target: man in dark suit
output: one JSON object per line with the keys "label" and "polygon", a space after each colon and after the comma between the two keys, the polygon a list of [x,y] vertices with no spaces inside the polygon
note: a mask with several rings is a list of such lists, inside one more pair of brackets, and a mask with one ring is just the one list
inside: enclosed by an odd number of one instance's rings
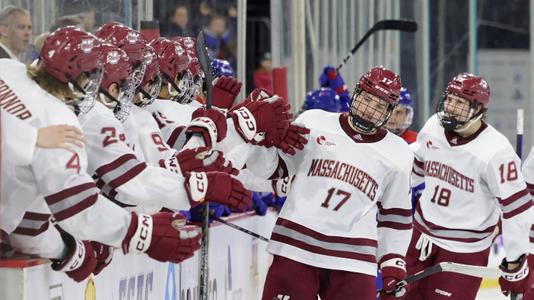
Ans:
{"label": "man in dark suit", "polygon": [[19,59],[20,55],[25,51],[31,40],[32,34],[32,25],[31,18],[28,12],[24,9],[9,5],[0,10],[0,58],[6,58]]}

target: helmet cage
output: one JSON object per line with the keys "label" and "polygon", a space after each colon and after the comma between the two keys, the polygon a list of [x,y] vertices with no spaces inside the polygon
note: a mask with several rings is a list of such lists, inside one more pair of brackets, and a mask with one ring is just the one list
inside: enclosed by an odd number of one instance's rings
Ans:
{"label": "helmet cage", "polygon": [[[386,124],[392,113],[396,105],[389,102],[381,98],[370,93],[369,94],[374,96],[380,98],[380,100],[386,102],[388,106],[386,110],[381,113],[374,108],[370,107],[367,103],[362,103],[364,102],[355,100],[362,94],[363,90],[357,85],[353,94],[351,101],[349,113],[351,117],[351,123],[357,128],[362,131],[366,133],[371,133],[377,130]],[[371,110],[370,113],[375,120],[368,120],[358,115],[358,111],[363,104],[363,112],[367,115],[368,110]]]}
{"label": "helmet cage", "polygon": [[141,100],[139,104],[137,104],[141,107],[144,107],[149,105],[152,104],[159,95],[161,89],[162,79],[161,75],[157,74],[153,79],[149,81],[149,87],[148,91],[144,89],[144,87],[139,85],[138,89],[140,100]]}
{"label": "helmet cage", "polygon": [[103,65],[100,64],[98,68],[90,72],[84,72],[87,80],[83,83],[83,87],[74,79],[67,74],[68,84],[67,82],[69,88],[72,92],[74,96],[72,99],[69,99],[74,107],[74,111],[78,117],[82,117],[84,115],[94,106],[96,99],[97,94],[99,90],[100,85],[103,75]]}
{"label": "helmet cage", "polygon": [[[470,104],[463,109],[462,108],[460,118],[448,116],[447,112],[445,112],[445,103],[450,93],[445,91],[442,95],[437,107],[437,116],[439,120],[441,125],[446,129],[452,131],[457,130],[465,125],[469,122],[481,117],[485,113],[487,109],[483,107],[482,103],[475,101],[470,101],[461,97],[457,95],[455,96],[460,97]],[[479,107],[481,108],[479,112],[476,112]]]}

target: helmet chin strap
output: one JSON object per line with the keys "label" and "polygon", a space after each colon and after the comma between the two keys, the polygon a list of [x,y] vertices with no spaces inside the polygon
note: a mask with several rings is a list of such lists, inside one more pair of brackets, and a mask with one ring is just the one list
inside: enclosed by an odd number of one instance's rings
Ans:
{"label": "helmet chin strap", "polygon": [[[482,113],[480,114],[474,118],[473,118],[468,121],[462,126],[459,128],[454,130],[455,132],[460,133],[464,132],[477,122],[482,118],[483,114]],[[472,115],[473,111],[473,109],[470,114]]]}

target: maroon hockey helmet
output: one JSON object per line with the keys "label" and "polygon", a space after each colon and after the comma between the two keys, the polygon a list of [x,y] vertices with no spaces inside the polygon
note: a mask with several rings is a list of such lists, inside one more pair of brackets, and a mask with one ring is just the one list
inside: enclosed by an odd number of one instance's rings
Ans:
{"label": "maroon hockey helmet", "polygon": [[161,37],[152,41],[150,44],[154,49],[158,57],[159,62],[160,66],[160,72],[170,81],[174,79],[178,75],[185,70],[186,70],[191,60],[189,54],[178,42],[174,41]]}
{"label": "maroon hockey helmet", "polygon": [[133,65],[136,66],[144,62],[148,46],[148,42],[143,38],[140,32],[117,22],[112,22],[104,24],[94,33],[97,37],[107,42],[112,44],[125,51],[129,57]]}
{"label": "maroon hockey helmet", "polygon": [[485,108],[488,106],[490,94],[490,88],[488,84],[485,79],[479,76],[474,75],[470,73],[464,72],[454,77],[448,84],[446,90],[447,93],[453,94],[472,102],[480,103]]}
{"label": "maroon hockey helmet", "polygon": [[381,66],[379,67],[374,67],[365,74],[361,76],[358,84],[359,88],[380,98],[384,100],[393,105],[397,105],[399,102],[400,92],[402,85],[400,77],[392,71]]}
{"label": "maroon hockey helmet", "polygon": [[74,26],[67,26],[59,29],[50,34],[44,41],[40,54],[40,61],[44,69],[52,76],[63,83],[74,82],[80,74],[93,72],[101,68],[101,53],[99,49],[101,42],[94,36],[85,32]]}
{"label": "maroon hockey helmet", "polygon": [[104,68],[104,72],[101,84],[102,88],[107,90],[111,84],[115,83],[121,86],[128,78],[132,72],[132,65],[130,60],[125,51],[111,44],[107,43],[103,43],[100,48],[102,52],[103,62]]}
{"label": "maroon hockey helmet", "polygon": [[[137,90],[141,95],[141,102],[136,104],[140,106],[145,106],[151,104],[156,98],[159,94],[161,89],[161,82],[160,67],[158,57],[155,51],[151,46],[147,45],[144,61],[144,65],[146,65],[144,76]],[[148,90],[145,90],[145,86],[149,84]]]}
{"label": "maroon hockey helmet", "polygon": [[[155,50],[158,56],[160,67],[160,72],[167,82],[168,86],[168,90],[173,101],[182,102],[185,98],[191,98],[194,92],[192,74],[188,69],[191,59],[188,51],[177,41],[164,38],[159,38],[152,41],[150,44]],[[179,81],[177,85],[175,80],[176,76],[179,76]]]}
{"label": "maroon hockey helmet", "polygon": [[[392,71],[381,66],[371,68],[367,73],[361,76],[354,92],[352,96],[350,114],[350,119],[353,126],[364,132],[373,133],[381,127],[385,125],[394,109],[399,102],[400,92],[402,85],[400,77]],[[364,98],[359,97],[363,91],[377,97],[388,104],[387,109],[381,109],[367,101],[363,101]]]}

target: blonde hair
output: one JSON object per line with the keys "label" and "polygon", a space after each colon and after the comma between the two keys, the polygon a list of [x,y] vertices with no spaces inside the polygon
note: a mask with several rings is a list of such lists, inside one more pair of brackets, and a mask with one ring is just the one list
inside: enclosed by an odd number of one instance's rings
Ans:
{"label": "blonde hair", "polygon": [[75,97],[74,93],[72,91],[69,87],[67,83],[63,83],[52,76],[44,69],[40,63],[37,63],[37,65],[31,65],[27,67],[27,73],[30,78],[35,82],[43,89],[57,98],[73,109],[73,104]]}

